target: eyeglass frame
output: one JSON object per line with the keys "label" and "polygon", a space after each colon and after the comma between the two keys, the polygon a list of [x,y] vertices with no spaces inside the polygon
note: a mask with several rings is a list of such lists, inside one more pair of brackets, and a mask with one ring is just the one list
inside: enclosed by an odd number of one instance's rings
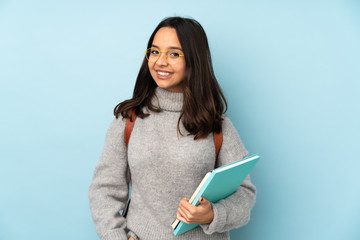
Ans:
{"label": "eyeglass frame", "polygon": [[[180,58],[176,61],[178,62],[172,63],[172,64],[168,62],[168,57],[166,53],[172,50],[174,49],[168,49],[170,50],[163,51],[157,48],[154,48],[158,50],[160,54],[159,55],[157,59],[155,59],[157,60],[153,62],[149,60],[147,54],[151,55],[149,54],[152,54],[147,52],[150,51],[153,47],[150,48],[148,48],[145,52],[147,61],[153,63],[157,62],[160,59],[161,53],[165,53],[165,59],[168,64],[173,65],[177,63],[178,63]],[[179,57],[185,57],[185,55],[183,54],[179,54]]]}

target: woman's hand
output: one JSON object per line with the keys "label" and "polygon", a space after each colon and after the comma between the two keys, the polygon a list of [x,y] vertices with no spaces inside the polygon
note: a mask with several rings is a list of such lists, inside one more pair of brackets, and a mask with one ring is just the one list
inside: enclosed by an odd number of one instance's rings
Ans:
{"label": "woman's hand", "polygon": [[214,213],[210,202],[204,198],[200,197],[200,203],[197,207],[189,203],[189,199],[188,198],[184,198],[180,201],[179,206],[177,213],[177,219],[185,223],[190,224],[206,224],[211,223],[214,217]]}

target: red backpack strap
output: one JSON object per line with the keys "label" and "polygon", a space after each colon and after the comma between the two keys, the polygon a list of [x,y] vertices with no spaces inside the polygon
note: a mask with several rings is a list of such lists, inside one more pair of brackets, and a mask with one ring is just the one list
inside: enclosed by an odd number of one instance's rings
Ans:
{"label": "red backpack strap", "polygon": [[[127,118],[125,128],[125,134],[124,134],[126,146],[128,146],[129,141],[136,117],[135,111],[133,109],[131,110],[130,111],[130,116],[131,117]],[[131,199],[132,198],[128,198],[128,200],[123,210],[122,215],[125,219],[126,218],[130,203]],[[129,176],[131,182],[131,173],[129,168]]]}
{"label": "red backpack strap", "polygon": [[130,116],[131,117],[127,118],[125,128],[125,141],[127,147],[129,142],[129,141],[134,124],[136,117],[135,111],[134,110],[130,110]]}
{"label": "red backpack strap", "polygon": [[222,131],[221,131],[217,133],[215,132],[213,133],[214,141],[216,153],[216,158],[217,160],[218,156],[220,149],[222,145],[223,138]]}

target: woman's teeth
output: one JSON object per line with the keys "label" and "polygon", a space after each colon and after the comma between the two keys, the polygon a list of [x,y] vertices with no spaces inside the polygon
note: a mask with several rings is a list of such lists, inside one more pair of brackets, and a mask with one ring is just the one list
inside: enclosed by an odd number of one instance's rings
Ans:
{"label": "woman's teeth", "polygon": [[162,72],[158,71],[158,74],[161,75],[170,75],[170,73],[168,72]]}

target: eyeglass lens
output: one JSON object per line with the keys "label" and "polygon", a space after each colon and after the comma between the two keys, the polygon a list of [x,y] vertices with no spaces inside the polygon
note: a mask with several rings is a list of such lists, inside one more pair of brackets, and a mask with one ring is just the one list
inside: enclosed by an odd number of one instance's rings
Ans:
{"label": "eyeglass lens", "polygon": [[166,60],[169,64],[173,64],[177,63],[180,58],[181,53],[182,54],[179,50],[173,49],[166,51],[160,51],[159,49],[155,48],[149,48],[146,52],[146,57],[149,62],[156,62],[159,58],[162,52],[166,56]]}

